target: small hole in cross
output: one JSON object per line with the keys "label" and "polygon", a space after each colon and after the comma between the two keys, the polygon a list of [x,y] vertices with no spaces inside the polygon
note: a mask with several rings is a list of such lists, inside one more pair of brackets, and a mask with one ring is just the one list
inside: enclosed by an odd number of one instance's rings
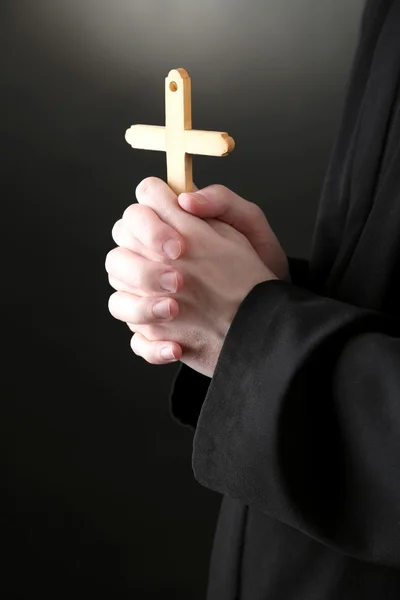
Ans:
{"label": "small hole in cross", "polygon": [[172,81],[169,86],[169,87],[172,92],[176,92],[178,90],[178,86],[176,82],[174,81]]}

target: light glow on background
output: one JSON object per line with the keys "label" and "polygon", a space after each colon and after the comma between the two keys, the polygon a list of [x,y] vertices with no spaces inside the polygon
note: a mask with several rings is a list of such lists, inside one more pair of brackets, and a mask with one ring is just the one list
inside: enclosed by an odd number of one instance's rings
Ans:
{"label": "light glow on background", "polygon": [[258,77],[262,69],[275,79],[296,78],[303,79],[305,74],[324,75],[329,64],[334,78],[335,68],[353,50],[355,33],[363,0],[354,0],[347,4],[333,0],[70,0],[43,0],[25,5],[25,20],[32,33],[44,37],[50,51],[52,40],[65,41],[65,52],[74,55],[82,62],[101,69],[104,63],[111,64],[116,77],[146,70],[151,74],[157,72],[160,65],[196,67],[200,65],[207,69],[207,78],[211,81],[226,77],[233,87],[249,84],[246,80],[236,81],[240,77]]}

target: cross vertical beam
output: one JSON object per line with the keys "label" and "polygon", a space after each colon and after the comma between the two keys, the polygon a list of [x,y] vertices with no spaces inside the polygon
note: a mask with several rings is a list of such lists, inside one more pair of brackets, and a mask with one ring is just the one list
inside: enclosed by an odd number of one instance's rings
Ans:
{"label": "cross vertical beam", "polygon": [[166,125],[167,178],[168,184],[174,192],[178,195],[183,192],[193,192],[193,180],[192,155],[186,153],[185,140],[185,130],[192,130],[191,99],[191,81],[187,72],[183,69],[171,70],[165,81]]}

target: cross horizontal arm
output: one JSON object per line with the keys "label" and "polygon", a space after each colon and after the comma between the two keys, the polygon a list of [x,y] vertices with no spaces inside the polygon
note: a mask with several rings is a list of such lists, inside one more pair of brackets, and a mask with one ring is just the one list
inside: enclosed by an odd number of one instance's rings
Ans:
{"label": "cross horizontal arm", "polygon": [[166,151],[166,132],[165,127],[161,126],[137,125],[133,125],[126,131],[125,136],[126,141],[135,149],[140,149],[158,151]]}
{"label": "cross horizontal arm", "polygon": [[[184,133],[184,141],[186,153],[190,154],[212,156],[224,156],[230,153],[234,149],[235,143],[233,139],[226,132],[219,132],[196,130],[186,130]],[[134,148],[139,149],[158,151],[166,151],[166,131],[164,126],[134,125],[127,130],[125,136],[126,141]]]}
{"label": "cross horizontal arm", "polygon": [[224,156],[230,153],[235,148],[235,142],[226,132],[219,132],[195,130],[187,130],[184,132],[185,138],[185,150],[188,154],[214,156]]}

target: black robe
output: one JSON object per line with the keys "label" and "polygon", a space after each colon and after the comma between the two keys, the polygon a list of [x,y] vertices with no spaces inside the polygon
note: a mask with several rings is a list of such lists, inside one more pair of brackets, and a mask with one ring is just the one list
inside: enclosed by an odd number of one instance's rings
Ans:
{"label": "black robe", "polygon": [[400,0],[369,0],[366,5],[341,127],[327,174],[317,219],[311,261],[290,260],[292,283],[274,281],[259,283],[243,301],[231,325],[211,380],[182,365],[176,377],[170,399],[175,419],[195,428],[193,447],[193,474],[201,484],[224,495],[212,553],[208,600],[400,600]]}

